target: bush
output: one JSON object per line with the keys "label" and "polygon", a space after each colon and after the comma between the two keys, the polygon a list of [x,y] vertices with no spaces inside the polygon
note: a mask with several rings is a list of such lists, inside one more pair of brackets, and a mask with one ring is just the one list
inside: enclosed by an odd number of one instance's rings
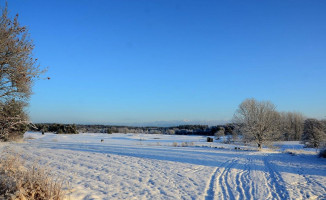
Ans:
{"label": "bush", "polygon": [[57,181],[54,181],[44,169],[38,166],[33,165],[32,167],[27,168],[24,164],[20,155],[16,153],[9,149],[5,150],[7,151],[1,153],[0,166],[0,199],[23,200],[50,200],[62,200],[64,197],[63,184]]}
{"label": "bush", "polygon": [[324,158],[326,158],[326,149],[324,149],[319,152],[319,157]]}
{"label": "bush", "polygon": [[28,118],[24,110],[24,103],[13,99],[5,102],[4,103],[0,101],[0,128],[1,126],[0,133],[0,141],[7,141],[16,140],[24,137],[23,136],[23,135],[27,129],[28,125]]}
{"label": "bush", "polygon": [[181,147],[195,146],[194,145],[194,143],[192,142],[182,142]]}
{"label": "bush", "polygon": [[207,137],[207,142],[213,142],[213,138],[209,137]]}
{"label": "bush", "polygon": [[78,132],[76,126],[77,125],[72,124],[74,125],[59,125],[56,132],[58,134],[78,134]]}
{"label": "bush", "polygon": [[194,143],[192,142],[182,142],[179,146],[177,142],[173,142],[172,146],[175,147],[183,147],[194,146]]}
{"label": "bush", "polygon": [[304,123],[304,128],[302,138],[302,143],[305,144],[306,147],[317,148],[322,148],[326,146],[326,136],[325,129],[322,122],[316,119],[306,119]]}

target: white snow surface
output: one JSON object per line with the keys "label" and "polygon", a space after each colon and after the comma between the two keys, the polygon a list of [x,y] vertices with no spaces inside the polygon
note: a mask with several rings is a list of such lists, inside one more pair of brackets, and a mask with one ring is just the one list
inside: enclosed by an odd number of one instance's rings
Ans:
{"label": "white snow surface", "polygon": [[[141,134],[96,134],[86,133],[74,135],[58,135],[50,133],[45,134],[28,132],[25,136],[25,142],[19,143],[6,143],[0,145],[0,150],[7,146],[22,154],[30,163],[37,162],[51,171],[52,174],[69,182],[67,199],[75,200],[106,199],[199,199],[207,200],[220,199],[326,199],[326,159],[318,158],[315,151],[306,150],[297,142],[288,142],[278,143],[280,150],[268,150],[258,151],[253,148],[236,145],[229,145],[216,142],[212,143],[206,143],[206,136],[149,135]],[[182,142],[193,142],[193,146],[181,147]],[[283,153],[288,149],[296,150],[297,154]],[[176,147],[172,142],[177,142],[181,146]],[[235,150],[235,146],[240,147],[240,150]]]}

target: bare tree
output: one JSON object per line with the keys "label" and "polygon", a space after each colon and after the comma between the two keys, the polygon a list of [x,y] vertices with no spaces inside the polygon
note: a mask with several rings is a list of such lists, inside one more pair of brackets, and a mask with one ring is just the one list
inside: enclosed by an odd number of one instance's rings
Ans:
{"label": "bare tree", "polygon": [[316,119],[306,119],[304,123],[304,128],[302,138],[302,142],[306,145],[304,146],[316,148],[325,147],[326,145],[326,136],[324,124],[320,121]]}
{"label": "bare tree", "polygon": [[[18,124],[26,123],[26,115],[23,110],[27,103],[32,92],[32,87],[34,80],[36,80],[42,72],[36,62],[38,60],[33,58],[32,53],[34,46],[29,36],[27,28],[19,24],[18,19],[18,13],[12,20],[8,16],[7,4],[4,9],[0,8],[1,15],[0,22],[0,107],[0,124],[2,125],[2,129],[0,133],[2,138],[8,136],[9,132],[17,128]],[[21,109],[18,115],[12,116],[8,116],[8,109],[17,109],[17,108]],[[12,106],[14,103],[15,107]]]}
{"label": "bare tree", "polygon": [[271,102],[267,101],[258,101],[254,99],[247,99],[242,102],[234,115],[234,123],[238,125],[238,129],[242,134],[245,141],[253,141],[257,144],[259,149],[261,149],[262,145],[274,140],[279,137],[279,122],[280,116],[275,107]]}
{"label": "bare tree", "polygon": [[217,140],[218,139],[222,137],[225,136],[225,128],[223,127],[219,127],[217,132],[214,134]]}
{"label": "bare tree", "polygon": [[297,112],[283,112],[279,114],[281,115],[281,117],[280,128],[283,134],[285,140],[294,140],[298,141],[302,139],[301,138],[303,131],[304,121],[304,117],[301,113]]}

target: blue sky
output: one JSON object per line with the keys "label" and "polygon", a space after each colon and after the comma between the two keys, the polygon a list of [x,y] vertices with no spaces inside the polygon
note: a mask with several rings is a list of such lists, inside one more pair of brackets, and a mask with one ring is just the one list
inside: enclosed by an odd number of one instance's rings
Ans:
{"label": "blue sky", "polygon": [[326,118],[326,1],[297,0],[245,1],[241,0],[201,1],[155,0],[116,0],[112,1],[104,0],[58,0],[54,1],[34,0],[9,0],[8,4],[12,16],[18,12],[21,24],[28,26],[35,45],[34,55],[38,58],[41,66],[49,68],[47,75],[52,79],[36,81],[29,111],[32,122],[98,123],[113,124],[135,124],[160,121],[181,121],[217,123],[230,120],[238,106],[246,97],[272,101],[280,111],[298,111],[309,117]]}

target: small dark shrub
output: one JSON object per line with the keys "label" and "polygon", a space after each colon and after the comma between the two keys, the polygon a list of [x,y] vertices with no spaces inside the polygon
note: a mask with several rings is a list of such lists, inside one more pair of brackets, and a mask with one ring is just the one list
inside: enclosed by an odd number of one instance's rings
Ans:
{"label": "small dark shrub", "polygon": [[59,134],[78,134],[78,132],[76,126],[76,125],[67,124],[67,125],[62,124],[58,126],[57,127],[56,133]]}
{"label": "small dark shrub", "polygon": [[326,158],[326,149],[324,149],[320,151],[319,156],[319,157],[324,158]]}
{"label": "small dark shrub", "polygon": [[209,137],[207,137],[207,142],[213,142],[213,138]]}

